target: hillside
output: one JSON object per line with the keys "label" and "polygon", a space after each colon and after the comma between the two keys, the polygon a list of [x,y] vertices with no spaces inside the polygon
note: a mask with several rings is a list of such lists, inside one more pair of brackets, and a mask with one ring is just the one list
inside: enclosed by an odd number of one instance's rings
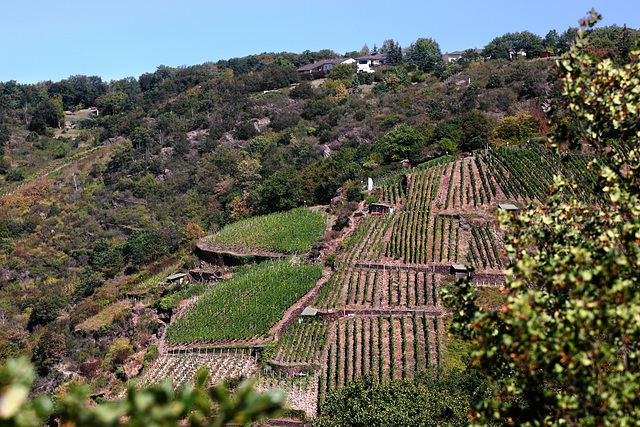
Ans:
{"label": "hillside", "polygon": [[[199,366],[209,366],[215,373],[212,382],[258,376],[257,388],[281,387],[286,391],[293,416],[312,418],[322,411],[322,403],[366,372],[381,380],[441,378],[439,372],[466,374],[469,358],[465,347],[446,333],[452,316],[440,297],[442,288],[457,290],[451,265],[464,264],[471,270],[475,296],[487,312],[504,305],[504,269],[511,264],[496,218],[498,204],[544,206],[555,174],[577,183],[564,189],[563,200],[575,199],[595,207],[608,203],[596,185],[598,174],[587,164],[599,154],[586,144],[550,144],[545,135],[554,132],[575,143],[584,128],[562,99],[555,61],[547,59],[489,60],[469,58],[428,71],[408,62],[379,67],[376,72],[353,79],[352,68],[329,74],[321,85],[311,84],[294,72],[302,56],[267,55],[176,69],[161,66],[156,72],[108,84],[83,76],[35,85],[1,84],[0,134],[3,142],[0,169],[0,360],[27,354],[37,368],[36,392],[53,392],[71,381],[86,384],[96,398],[121,396],[131,380],[145,386],[167,378],[179,384],[192,380]],[[313,319],[298,320],[307,306],[318,310]],[[249,266],[236,265],[265,258],[280,259]],[[368,177],[373,178],[374,190],[365,192]],[[384,213],[368,212],[374,202]]]}

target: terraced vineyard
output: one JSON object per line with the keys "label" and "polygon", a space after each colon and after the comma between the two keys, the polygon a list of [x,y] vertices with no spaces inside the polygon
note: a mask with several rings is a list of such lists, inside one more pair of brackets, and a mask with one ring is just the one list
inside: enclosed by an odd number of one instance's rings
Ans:
{"label": "terraced vineyard", "polygon": [[277,354],[273,360],[276,363],[281,365],[294,364],[309,364],[318,363],[328,339],[329,326],[329,322],[320,318],[301,323],[293,323],[280,338],[281,345]]}
{"label": "terraced vineyard", "polygon": [[[274,386],[285,388],[291,406],[313,417],[318,403],[332,390],[365,373],[372,373],[383,379],[413,378],[418,371],[440,365],[447,356],[445,326],[448,316],[441,303],[440,288],[453,280],[449,272],[452,264],[465,264],[474,268],[474,280],[482,297],[493,310],[500,305],[500,288],[484,286],[504,283],[503,269],[509,262],[503,255],[502,234],[495,220],[498,203],[522,204],[544,201],[553,175],[559,173],[582,183],[565,196],[598,201],[588,188],[595,178],[586,167],[588,158],[569,155],[559,159],[551,152],[535,148],[497,149],[462,159],[442,158],[403,174],[386,177],[378,183],[381,199],[391,210],[385,214],[360,216],[350,233],[344,238],[334,270],[324,269],[324,279],[316,284],[321,274],[320,265],[296,266],[283,262],[270,265],[271,273],[261,265],[236,273],[236,280],[216,285],[173,322],[167,334],[167,342],[184,346],[248,345],[271,340],[267,333],[270,327],[278,346],[269,362],[278,368],[278,376],[261,374],[258,387],[262,389]],[[175,379],[179,382],[189,378],[191,370],[181,368],[172,355],[163,355],[164,359],[155,364],[162,366],[149,371],[149,376],[176,371]],[[319,309],[315,319],[296,320],[304,305],[288,309],[289,316],[273,329],[285,310],[313,288],[303,303]],[[205,356],[189,354],[184,363],[208,363]],[[280,269],[284,272],[273,281],[265,277]],[[244,372],[250,373],[253,366],[248,361]],[[236,367],[238,355],[228,361]]]}
{"label": "terraced vineyard", "polygon": [[294,265],[287,259],[243,268],[231,278],[213,287],[172,322],[167,332],[167,342],[174,345],[195,342],[206,343],[217,342],[221,344],[238,340],[245,340],[262,337],[282,316],[285,310],[311,289],[315,285],[321,274],[321,267],[317,265]]}
{"label": "terraced vineyard", "polygon": [[257,360],[248,349],[241,348],[231,349],[214,349],[205,350],[201,349],[185,351],[175,351],[162,354],[144,373],[138,382],[138,386],[143,387],[154,384],[168,379],[177,385],[194,380],[197,370],[203,366],[209,369],[211,386],[221,381],[234,378],[254,376],[258,370]]}
{"label": "terraced vineyard", "polygon": [[216,234],[206,237],[205,242],[220,247],[240,252],[249,252],[257,250],[265,250],[286,253],[303,253],[308,251],[311,246],[326,229],[326,220],[325,215],[305,208],[298,208],[291,211],[250,218],[229,225]]}

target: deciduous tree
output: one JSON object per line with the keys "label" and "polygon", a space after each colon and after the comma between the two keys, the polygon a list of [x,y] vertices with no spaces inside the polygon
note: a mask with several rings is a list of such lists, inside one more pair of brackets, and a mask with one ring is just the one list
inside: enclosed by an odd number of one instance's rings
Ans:
{"label": "deciduous tree", "polygon": [[[600,60],[585,49],[584,29],[580,31],[575,43],[559,64],[562,75],[562,91],[567,107],[581,123],[582,132],[576,140],[565,141],[576,148],[582,140],[588,141],[598,153],[590,165],[601,177],[597,188],[606,198],[599,207],[576,201],[566,189],[576,185],[561,177],[557,177],[547,206],[532,206],[518,215],[502,214],[501,221],[507,232],[505,251],[514,262],[507,272],[508,301],[500,312],[483,312],[474,303],[470,284],[461,284],[459,290],[445,297],[455,308],[454,330],[474,341],[473,357],[482,373],[494,380],[496,395],[476,407],[477,421],[483,424],[499,419],[518,425],[633,425],[640,419],[640,324],[637,320],[640,310],[640,182],[638,175],[640,168],[640,127],[637,117],[640,100],[640,50],[636,49],[625,66],[616,66],[610,59]],[[583,26],[592,27],[599,17],[593,10]],[[563,135],[556,135],[556,143],[562,142]]]}

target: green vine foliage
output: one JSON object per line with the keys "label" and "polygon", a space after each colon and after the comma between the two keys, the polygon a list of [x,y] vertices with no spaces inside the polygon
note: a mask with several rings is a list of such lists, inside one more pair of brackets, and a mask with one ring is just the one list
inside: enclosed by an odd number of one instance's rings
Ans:
{"label": "green vine foliage", "polygon": [[596,158],[589,166],[599,174],[598,190],[607,197],[599,206],[588,205],[568,196],[576,184],[556,176],[547,206],[532,206],[518,215],[503,214],[500,219],[507,234],[505,250],[514,264],[507,270],[509,298],[502,311],[486,313],[475,305],[470,284],[462,283],[444,298],[456,308],[452,330],[474,343],[473,358],[479,371],[495,384],[495,395],[474,407],[475,422],[482,425],[496,421],[519,425],[636,425],[640,417],[640,206],[638,181],[640,126],[638,111],[640,104],[640,49],[635,48],[626,64],[618,66],[608,59],[600,60],[585,50],[585,29],[593,26],[601,17],[592,10],[570,51],[559,62],[565,107],[578,120],[580,132],[578,139],[567,141],[561,127],[553,142],[557,145],[567,142],[576,147],[585,141],[595,149]]}
{"label": "green vine foliage", "polygon": [[230,423],[244,425],[269,416],[274,416],[280,413],[284,403],[284,394],[277,390],[261,393],[254,391],[250,381],[241,382],[233,394],[222,384],[206,389],[208,374],[206,369],[199,370],[194,384],[185,386],[175,390],[172,384],[167,382],[141,390],[130,388],[126,399],[94,405],[89,403],[87,387],[72,385],[66,394],[55,401],[45,395],[34,398],[29,397],[34,371],[25,359],[9,360],[6,365],[0,367],[0,426],[28,427],[44,425],[46,420],[57,421],[63,425],[81,427],[134,426],[154,427],[187,425],[194,427],[221,427]]}

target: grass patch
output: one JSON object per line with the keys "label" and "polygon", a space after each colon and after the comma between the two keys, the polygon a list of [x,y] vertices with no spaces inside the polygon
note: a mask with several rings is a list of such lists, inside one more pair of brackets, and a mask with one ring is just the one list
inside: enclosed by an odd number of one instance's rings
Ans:
{"label": "grass patch", "polygon": [[99,313],[89,318],[77,326],[75,330],[90,331],[97,331],[103,328],[107,327],[113,323],[115,319],[126,313],[130,307],[130,303],[127,301],[121,301],[111,305],[103,310]]}
{"label": "grass patch", "polygon": [[470,357],[471,344],[448,332],[450,328],[452,320],[452,316],[447,316],[443,318],[445,325],[445,331],[443,339],[445,343],[441,361],[441,366],[445,372],[449,372],[453,370],[460,372],[465,371],[469,365]]}
{"label": "grass patch", "polygon": [[475,287],[474,294],[476,298],[476,304],[481,307],[489,309],[490,308],[500,307],[506,303],[507,299],[507,294],[506,294],[500,290],[500,287],[490,287]]}

